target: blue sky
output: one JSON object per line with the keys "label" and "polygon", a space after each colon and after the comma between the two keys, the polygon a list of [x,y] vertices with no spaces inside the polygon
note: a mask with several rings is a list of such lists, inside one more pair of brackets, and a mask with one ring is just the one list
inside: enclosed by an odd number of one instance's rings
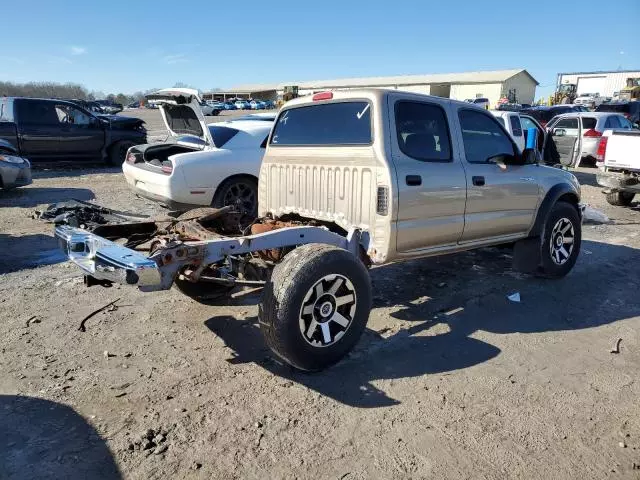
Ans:
{"label": "blue sky", "polygon": [[385,1],[325,0],[321,2],[261,1],[121,1],[98,2],[69,0],[65,2],[25,1],[12,3],[12,21],[2,21],[4,44],[0,57],[0,80],[78,82],[92,90],[126,93],[183,82],[204,90],[250,83],[271,83],[364,76],[440,73],[525,67],[540,83],[536,96],[552,92],[557,72],[640,68],[640,43],[636,42],[640,19],[640,0],[625,0],[612,3],[588,0],[579,1],[459,0]]}

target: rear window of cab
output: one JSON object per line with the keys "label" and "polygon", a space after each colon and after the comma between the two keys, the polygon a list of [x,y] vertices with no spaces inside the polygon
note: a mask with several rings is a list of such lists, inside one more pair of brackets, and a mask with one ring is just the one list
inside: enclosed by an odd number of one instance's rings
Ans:
{"label": "rear window of cab", "polygon": [[274,127],[270,142],[271,146],[317,146],[368,145],[372,144],[371,109],[371,103],[364,101],[335,102],[309,105],[285,110],[278,118]]}

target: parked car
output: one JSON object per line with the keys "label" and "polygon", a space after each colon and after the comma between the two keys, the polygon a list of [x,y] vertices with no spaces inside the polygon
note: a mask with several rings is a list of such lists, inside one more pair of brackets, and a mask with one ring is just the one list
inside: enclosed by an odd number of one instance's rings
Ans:
{"label": "parked car", "polygon": [[225,102],[224,105],[224,109],[227,110],[236,110],[237,108],[235,104],[235,102]]}
{"label": "parked car", "polygon": [[117,114],[123,110],[123,105],[118,103],[113,102],[109,100],[97,100],[96,102],[101,106],[103,113],[110,114]]}
{"label": "parked car", "polygon": [[223,102],[211,100],[207,100],[206,103],[216,110],[221,111],[226,109],[226,104]]}
{"label": "parked car", "polygon": [[0,188],[5,190],[28,185],[32,183],[30,162],[25,158],[20,156],[15,146],[5,140],[0,139]]}
{"label": "parked car", "polygon": [[[338,362],[355,346],[365,329],[372,306],[372,286],[367,267],[497,245],[514,243],[514,268],[548,278],[563,278],[574,266],[581,247],[580,185],[574,175],[565,170],[538,165],[533,150],[521,151],[490,112],[467,103],[395,90],[366,89],[318,93],[289,101],[277,116],[260,169],[259,216],[250,227],[229,235],[235,214],[231,209],[185,214],[184,220],[159,228],[151,224],[146,238],[154,245],[149,255],[121,246],[95,234],[68,226],[57,226],[56,235],[67,256],[89,275],[102,281],[128,283],[146,291],[169,289],[174,282],[183,291],[206,296],[227,295],[235,285],[263,286],[258,314],[266,345],[281,359],[301,370],[320,370]],[[127,227],[112,232],[102,227],[102,236],[127,237]]]}
{"label": "parked car", "polygon": [[250,108],[253,110],[261,110],[265,109],[265,103],[259,100],[252,100],[250,103]]}
{"label": "parked car", "polygon": [[624,115],[632,124],[640,125],[640,101],[622,101],[618,102],[612,102],[599,105],[596,110],[598,112],[615,112]]}
{"label": "parked car", "polygon": [[480,97],[482,98],[477,98],[473,99],[473,104],[486,109],[488,110],[490,106],[490,102],[489,102],[488,98]]}
{"label": "parked car", "polygon": [[276,105],[274,101],[268,100],[269,101],[264,101],[265,107],[265,109],[275,109],[276,107]]}
{"label": "parked car", "polygon": [[591,109],[595,109],[598,106],[604,102],[604,98],[600,97],[599,93],[582,93],[572,102],[576,105],[581,105]]}
{"label": "parked car", "polygon": [[172,136],[169,142],[135,146],[130,149],[123,167],[124,178],[135,193],[175,210],[186,210],[200,206],[220,207],[240,201],[248,214],[254,217],[257,213],[257,180],[268,134],[273,124],[274,117],[264,119],[251,115],[230,121],[206,125],[203,115],[195,107],[199,104],[195,98],[186,103],[174,105],[166,103],[161,106],[166,127]]}
{"label": "parked car", "polygon": [[596,177],[598,184],[603,187],[607,202],[615,206],[630,206],[636,194],[640,194],[640,130],[628,131],[605,130],[599,141],[597,152],[597,166],[599,171]]}
{"label": "parked car", "polygon": [[527,129],[532,128],[536,128],[536,147],[539,153],[542,154],[546,132],[544,128],[531,116],[525,115],[512,111],[495,111],[490,111],[512,137],[520,149],[524,150],[526,146],[526,142],[525,138]]}
{"label": "parked car", "polygon": [[203,101],[199,101],[199,102],[203,115],[208,116],[216,116],[220,114],[221,108],[217,108],[213,105],[209,103]]}
{"label": "parked car", "polygon": [[129,103],[127,106],[127,108],[131,109],[135,109],[140,108],[140,101],[136,101]]}
{"label": "parked car", "polygon": [[1,97],[0,102],[0,138],[9,142],[17,149],[18,155],[33,161],[48,160],[104,160],[107,164],[114,165],[122,163],[129,147],[141,143],[146,143],[146,133],[143,120],[136,118],[117,115],[96,115],[69,101],[60,100],[13,97]]}
{"label": "parked car", "polygon": [[239,100],[235,102],[236,109],[241,110],[246,110],[251,109],[250,102],[245,100]]}
{"label": "parked car", "polygon": [[559,155],[566,155],[564,164],[568,166],[579,166],[583,159],[595,163],[599,142],[603,132],[608,129],[619,130],[631,130],[633,126],[622,114],[603,112],[573,112],[557,116],[548,123],[547,129],[557,148]]}
{"label": "parked car", "polygon": [[579,111],[579,108],[583,108],[585,107],[563,104],[562,105],[546,106],[537,106],[521,110],[521,113],[529,115],[536,119],[543,127],[554,117],[560,114]]}
{"label": "parked car", "polygon": [[69,101],[97,115],[103,114],[107,113],[99,103],[95,101],[84,100],[80,99],[73,99]]}

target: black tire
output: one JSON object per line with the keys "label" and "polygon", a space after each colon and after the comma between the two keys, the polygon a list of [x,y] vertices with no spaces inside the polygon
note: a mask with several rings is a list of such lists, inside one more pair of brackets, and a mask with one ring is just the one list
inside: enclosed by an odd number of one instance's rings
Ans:
{"label": "black tire", "polygon": [[[367,270],[360,260],[347,251],[336,247],[317,244],[308,244],[297,248],[285,256],[284,260],[274,268],[271,279],[265,286],[259,310],[259,319],[266,343],[277,356],[296,368],[307,371],[323,370],[341,360],[355,345],[364,331],[370,313],[372,297],[370,280]],[[338,290],[331,293],[334,287]]]}
{"label": "black tire", "polygon": [[107,165],[112,166],[120,166],[126,159],[127,152],[129,148],[135,145],[132,141],[118,141],[110,147],[109,151],[109,155],[106,161]]}
{"label": "black tire", "polygon": [[615,206],[629,206],[632,202],[634,198],[635,194],[630,192],[614,192],[606,194],[606,199],[609,204]]}
{"label": "black tire", "polygon": [[231,199],[244,197],[241,192],[249,192],[249,196],[245,197],[243,203],[251,222],[257,217],[258,205],[258,181],[253,177],[245,175],[241,175],[229,178],[222,183],[217,189],[212,202],[212,207],[219,208],[236,203]]}
{"label": "black tire", "polygon": [[547,218],[541,240],[541,265],[538,272],[539,276],[550,278],[560,278],[565,276],[574,266],[579,254],[581,245],[581,222],[577,207],[569,203],[560,201],[553,206]]}

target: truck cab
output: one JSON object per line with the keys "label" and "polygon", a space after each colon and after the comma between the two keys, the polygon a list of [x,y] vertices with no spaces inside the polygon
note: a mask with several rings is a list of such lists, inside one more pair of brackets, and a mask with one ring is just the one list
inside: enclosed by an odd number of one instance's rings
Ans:
{"label": "truck cab", "polygon": [[259,215],[294,215],[334,223],[345,230],[356,228],[368,231],[370,239],[368,253],[376,263],[494,244],[512,242],[529,236],[540,206],[550,190],[560,185],[577,200],[579,188],[576,178],[569,173],[539,165],[532,156],[526,157],[509,133],[491,113],[468,103],[399,91],[372,90],[326,92],[293,100],[284,107],[275,123],[262,164],[259,186]]}

